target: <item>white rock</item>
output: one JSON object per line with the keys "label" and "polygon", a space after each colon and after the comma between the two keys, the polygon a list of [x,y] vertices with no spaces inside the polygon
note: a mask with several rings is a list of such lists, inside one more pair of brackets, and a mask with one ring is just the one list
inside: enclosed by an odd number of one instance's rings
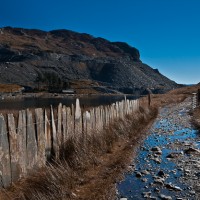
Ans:
{"label": "white rock", "polygon": [[170,196],[168,196],[161,194],[160,197],[162,200],[172,200],[172,197]]}

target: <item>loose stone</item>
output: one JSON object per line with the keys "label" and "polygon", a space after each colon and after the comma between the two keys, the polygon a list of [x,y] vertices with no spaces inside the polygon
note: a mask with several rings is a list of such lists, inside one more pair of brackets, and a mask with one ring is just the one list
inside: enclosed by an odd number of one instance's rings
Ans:
{"label": "loose stone", "polygon": [[162,200],[172,200],[172,197],[170,196],[168,196],[161,194],[160,197]]}

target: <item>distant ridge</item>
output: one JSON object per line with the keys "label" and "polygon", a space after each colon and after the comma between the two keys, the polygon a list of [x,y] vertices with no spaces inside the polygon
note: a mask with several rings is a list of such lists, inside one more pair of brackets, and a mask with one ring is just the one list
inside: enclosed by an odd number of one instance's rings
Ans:
{"label": "distant ridge", "polygon": [[100,86],[127,93],[145,93],[149,87],[154,93],[163,92],[178,87],[177,84],[161,74],[157,69],[153,69],[140,61],[140,53],[136,48],[132,47],[125,43],[121,42],[111,42],[102,38],[97,38],[85,33],[79,33],[67,30],[62,30],[44,31],[33,29],[14,28],[10,27],[5,27],[0,29],[0,83],[15,83],[23,85],[31,85],[36,87],[37,85],[38,78],[42,80],[46,74],[53,74],[63,82],[86,80],[98,82]]}

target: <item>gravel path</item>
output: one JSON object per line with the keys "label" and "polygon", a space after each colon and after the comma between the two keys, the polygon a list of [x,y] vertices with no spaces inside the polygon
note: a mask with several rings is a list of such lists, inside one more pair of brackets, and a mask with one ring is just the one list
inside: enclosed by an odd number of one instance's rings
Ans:
{"label": "gravel path", "polygon": [[191,125],[191,118],[188,112],[191,108],[191,99],[189,98],[179,104],[174,104],[161,109],[160,113],[150,131],[150,133],[138,151],[138,155],[131,166],[129,166],[129,171],[125,176],[125,180],[118,184],[118,188],[119,198],[140,200],[138,199],[152,199],[175,200],[200,200],[200,135]]}

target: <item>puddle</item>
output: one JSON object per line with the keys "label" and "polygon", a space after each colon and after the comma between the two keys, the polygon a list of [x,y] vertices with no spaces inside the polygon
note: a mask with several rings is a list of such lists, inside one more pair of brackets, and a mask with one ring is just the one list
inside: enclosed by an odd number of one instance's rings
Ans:
{"label": "puddle", "polygon": [[[184,156],[184,149],[192,145],[196,148],[200,148],[200,142],[198,138],[199,137],[196,130],[193,130],[189,123],[190,121],[190,116],[187,114],[189,103],[185,109],[184,107],[187,105],[182,104],[179,107],[167,109],[167,108],[162,109],[160,116],[154,124],[152,128],[151,133],[146,139],[138,151],[137,157],[135,159],[132,165],[133,171],[125,174],[125,177],[123,181],[117,184],[117,188],[119,196],[119,199],[123,197],[129,199],[139,200],[142,199],[161,199],[160,196],[161,194],[169,196],[173,199],[181,198],[192,200],[196,198],[190,194],[189,190],[191,189],[190,186],[181,182],[180,179],[183,175],[183,170],[178,167],[174,161],[174,159],[167,158],[168,155],[172,153],[180,159]],[[160,171],[165,174],[164,179],[162,183],[155,183],[155,176],[159,179],[158,172]],[[154,151],[150,150],[154,147],[158,147],[162,151],[161,155],[157,155]],[[181,191],[177,191],[173,189],[170,189],[168,183],[181,189]]]}

